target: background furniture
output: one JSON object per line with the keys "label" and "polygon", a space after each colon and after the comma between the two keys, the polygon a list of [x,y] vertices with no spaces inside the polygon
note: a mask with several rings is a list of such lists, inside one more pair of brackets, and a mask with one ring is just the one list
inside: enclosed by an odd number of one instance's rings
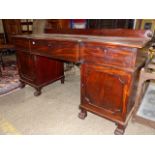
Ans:
{"label": "background furniture", "polygon": [[2,44],[1,46],[0,44],[0,49],[1,57],[1,61],[3,65],[2,65],[4,69],[4,66],[2,55],[3,56],[2,54],[3,50],[13,49],[12,50],[14,49],[14,45],[12,44]]}
{"label": "background furniture", "polygon": [[33,30],[33,25],[32,27],[33,23],[33,19],[20,19],[20,21],[21,29],[22,33],[27,34],[31,34]]}
{"label": "background furniture", "polygon": [[[40,88],[45,85],[60,79],[64,81],[62,61],[67,61],[81,64],[81,102],[80,107],[81,111],[79,117],[83,120],[87,115],[87,111],[108,119],[116,123],[117,127],[114,133],[117,134],[123,134],[127,125],[129,118],[130,118],[134,108],[134,104],[136,89],[136,87],[138,80],[139,71],[145,63],[145,58],[140,49],[144,48],[153,34],[149,31],[122,29],[115,30],[103,29],[102,31],[98,30],[75,30],[65,31],[67,35],[63,34],[64,30],[57,31],[57,34],[40,34],[36,35],[17,36],[14,38],[17,51],[17,58],[21,82],[24,83],[29,84],[37,89],[37,95],[40,94]],[[75,35],[76,34],[80,34],[84,33],[89,35]],[[55,33],[53,29],[51,33]],[[95,38],[92,36],[95,35]],[[100,34],[100,36],[96,35]]]}
{"label": "background furniture", "polygon": [[0,49],[0,66],[1,64],[0,69],[0,76],[2,76],[2,74],[1,65],[4,69],[3,57],[2,59],[2,53]]}
{"label": "background furniture", "polygon": [[12,44],[13,40],[12,41],[12,36],[18,34],[22,34],[21,23],[20,24],[20,19],[3,19],[2,21],[3,23],[4,31],[6,38],[6,43]]}
{"label": "background furniture", "polygon": [[0,46],[2,44],[6,44],[6,38],[4,33],[0,33]]}
{"label": "background furniture", "polygon": [[138,115],[137,113],[141,105],[141,102],[144,96],[144,92],[145,93],[149,83],[151,80],[155,80],[155,57],[154,59],[155,55],[155,48],[151,47],[148,51],[148,59],[147,63],[144,68],[141,69],[140,73],[138,86],[137,91],[135,102],[135,107],[134,114],[132,120],[132,122],[138,122],[143,124],[148,125],[154,128],[155,128],[155,121],[150,120],[145,118]]}
{"label": "background furniture", "polygon": [[46,28],[51,29],[70,29],[70,19],[47,19],[47,23]]}
{"label": "background furniture", "polygon": [[4,71],[5,65],[3,59],[3,50],[14,49],[14,45],[5,44],[1,44],[3,45],[0,45],[0,66],[1,64],[0,69],[0,73],[2,77],[2,72],[1,67],[1,65]]}
{"label": "background furniture", "polygon": [[116,28],[131,28],[131,29],[133,28],[133,24],[134,20],[132,19],[87,19],[87,28],[90,29],[98,29],[109,28],[113,28],[111,29]]}
{"label": "background furniture", "polygon": [[0,66],[1,64],[0,69],[0,76],[2,76],[1,65],[4,70],[4,64],[3,59],[2,55],[3,57],[3,47],[1,50],[1,45],[5,44],[6,42],[5,34],[4,33],[0,33]]}

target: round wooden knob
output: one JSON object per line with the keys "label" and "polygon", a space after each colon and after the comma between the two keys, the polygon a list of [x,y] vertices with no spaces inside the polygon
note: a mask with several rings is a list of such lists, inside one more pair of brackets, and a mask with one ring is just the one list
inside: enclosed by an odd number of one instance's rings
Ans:
{"label": "round wooden knob", "polygon": [[32,44],[35,45],[35,41],[32,41]]}
{"label": "round wooden knob", "polygon": [[52,44],[50,43],[49,42],[48,47],[52,47]]}

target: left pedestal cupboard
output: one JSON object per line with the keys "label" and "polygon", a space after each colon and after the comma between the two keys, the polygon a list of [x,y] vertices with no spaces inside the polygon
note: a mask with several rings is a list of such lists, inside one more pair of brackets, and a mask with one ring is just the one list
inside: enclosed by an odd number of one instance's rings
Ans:
{"label": "left pedestal cupboard", "polygon": [[36,90],[34,93],[35,96],[37,96],[41,94],[41,89],[42,87],[60,79],[62,84],[63,82],[64,84],[64,71],[63,62],[61,61],[57,61],[57,60],[46,57],[41,56],[32,54],[31,52],[30,45],[31,44],[30,40],[26,39],[17,39],[15,40],[16,48],[17,62],[18,66],[21,84],[21,87],[24,87],[26,83],[34,87]]}

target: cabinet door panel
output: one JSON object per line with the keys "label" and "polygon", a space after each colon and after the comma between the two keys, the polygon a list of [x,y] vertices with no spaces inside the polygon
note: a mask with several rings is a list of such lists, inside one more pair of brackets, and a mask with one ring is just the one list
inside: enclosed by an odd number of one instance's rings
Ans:
{"label": "cabinet door panel", "polygon": [[30,81],[34,81],[35,77],[34,68],[34,60],[33,55],[30,55],[29,53],[21,51],[17,51],[17,57],[18,63],[19,73],[21,77],[25,79]]}
{"label": "cabinet door panel", "polygon": [[122,114],[124,105],[124,102],[127,96],[126,97],[127,79],[127,75],[124,74],[126,73],[120,72],[115,71],[117,70],[107,69],[107,68],[88,65],[84,65],[82,70],[84,71],[81,73],[86,75],[84,76],[86,77],[82,78],[82,84],[84,85],[83,90],[84,88],[84,100],[88,103],[98,107],[101,108],[105,109],[111,113],[118,114]]}
{"label": "cabinet door panel", "polygon": [[36,84],[42,84],[53,80],[53,81],[64,76],[63,64],[64,63],[53,59],[50,59],[46,57],[40,56],[34,56],[35,67],[37,78],[36,82],[38,83]]}

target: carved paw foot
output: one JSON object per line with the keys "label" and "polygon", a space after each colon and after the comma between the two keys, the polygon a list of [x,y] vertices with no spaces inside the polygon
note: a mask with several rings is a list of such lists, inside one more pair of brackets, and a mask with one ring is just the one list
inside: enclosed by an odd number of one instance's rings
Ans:
{"label": "carved paw foot", "polygon": [[78,115],[79,118],[81,119],[85,119],[87,115],[87,112],[85,111],[81,111]]}
{"label": "carved paw foot", "polygon": [[20,88],[24,88],[25,87],[25,83],[23,82],[20,83]]}
{"label": "carved paw foot", "polygon": [[64,76],[61,80],[61,84],[64,84],[65,78]]}
{"label": "carved paw foot", "polygon": [[117,127],[114,132],[115,135],[123,135],[125,131],[125,126],[118,124]]}
{"label": "carved paw foot", "polygon": [[41,91],[42,90],[38,89],[34,92],[34,96],[38,96],[41,95]]}

